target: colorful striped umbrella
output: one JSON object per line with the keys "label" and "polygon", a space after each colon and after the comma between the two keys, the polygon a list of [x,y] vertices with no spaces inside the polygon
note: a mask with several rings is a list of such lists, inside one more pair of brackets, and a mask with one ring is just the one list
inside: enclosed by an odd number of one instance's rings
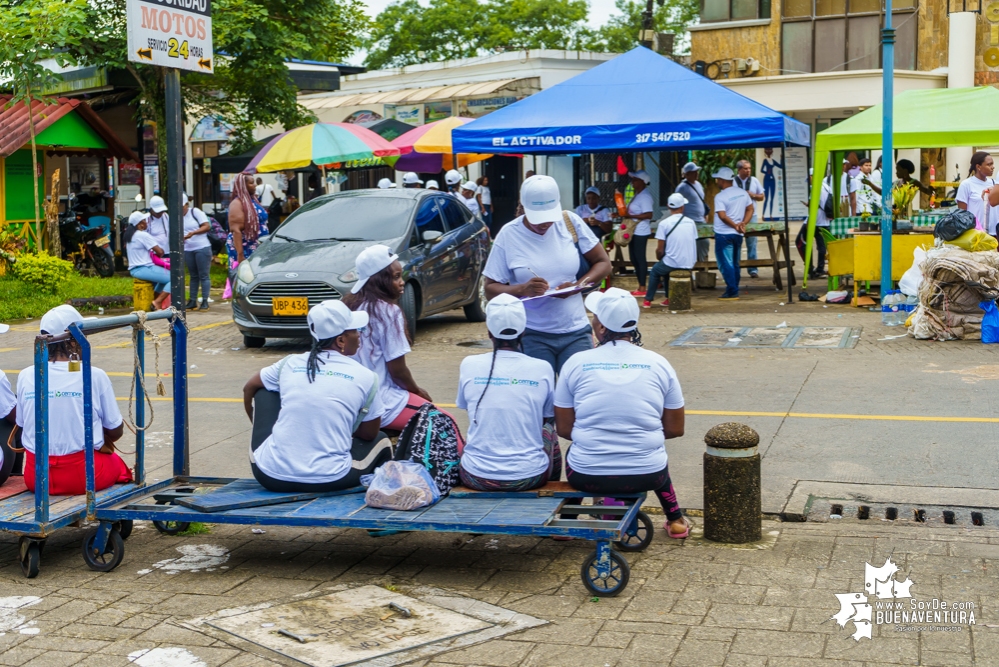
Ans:
{"label": "colorful striped umbrella", "polygon": [[[396,170],[429,173],[454,168],[451,138],[451,131],[455,128],[470,122],[475,119],[460,117],[450,117],[415,128],[396,138],[391,143],[402,151],[402,156],[398,158],[394,165]],[[457,158],[458,166],[464,166],[487,159],[492,156],[488,154],[459,154]]]}
{"label": "colorful striped umbrella", "polygon": [[268,172],[301,168],[314,164],[320,166],[347,161],[398,156],[401,150],[373,132],[356,124],[343,123],[317,123],[289,130],[273,139],[250,161],[247,171]]}

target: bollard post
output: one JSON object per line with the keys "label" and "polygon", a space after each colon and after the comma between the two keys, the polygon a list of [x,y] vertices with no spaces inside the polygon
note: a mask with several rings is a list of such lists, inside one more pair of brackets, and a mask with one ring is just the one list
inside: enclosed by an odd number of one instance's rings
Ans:
{"label": "bollard post", "polygon": [[672,271],[669,276],[667,292],[669,303],[669,309],[677,311],[688,310],[691,308],[691,271]]}
{"label": "bollard post", "polygon": [[712,427],[705,436],[704,473],[703,487],[704,499],[704,537],[713,541],[728,543],[743,543],[761,540],[761,468],[758,450],[759,436],[753,429],[746,425],[734,422],[729,422]]}

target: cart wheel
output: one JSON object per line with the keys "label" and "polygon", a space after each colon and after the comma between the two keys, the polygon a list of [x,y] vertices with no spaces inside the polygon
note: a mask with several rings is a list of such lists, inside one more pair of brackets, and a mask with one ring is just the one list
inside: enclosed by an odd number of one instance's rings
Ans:
{"label": "cart wheel", "polygon": [[39,570],[41,550],[39,542],[26,537],[21,537],[19,541],[19,558],[22,571],[25,577],[30,579],[35,578],[38,574]]}
{"label": "cart wheel", "polygon": [[[153,521],[154,525],[159,532],[171,536],[176,535],[187,530],[190,524],[189,522],[169,521]],[[159,505],[168,504],[168,501],[157,501],[156,504]]]}
{"label": "cart wheel", "polygon": [[119,565],[124,555],[124,541],[116,528],[112,527],[110,531],[104,553],[98,556],[94,552],[93,545],[99,528],[89,530],[84,539],[82,549],[84,560],[90,569],[102,572],[109,572]]}
{"label": "cart wheel", "polygon": [[627,586],[630,575],[630,567],[625,559],[614,551],[610,551],[610,569],[609,574],[605,579],[599,576],[597,565],[598,553],[596,551],[584,561],[581,570],[582,581],[585,587],[593,594],[600,597],[614,597],[621,593]]}
{"label": "cart wheel", "polygon": [[123,520],[115,522],[114,526],[117,529],[123,540],[127,540],[133,531],[134,524],[134,520]]}
{"label": "cart wheel", "polygon": [[615,542],[615,546],[620,550],[624,552],[637,552],[644,551],[651,543],[653,538],[654,528],[653,523],[648,515],[643,512],[639,512],[634,523],[627,530],[623,539]]}

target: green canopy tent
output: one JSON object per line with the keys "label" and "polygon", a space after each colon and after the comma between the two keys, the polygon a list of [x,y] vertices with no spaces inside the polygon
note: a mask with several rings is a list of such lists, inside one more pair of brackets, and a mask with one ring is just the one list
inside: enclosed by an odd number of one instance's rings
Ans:
{"label": "green canopy tent", "polygon": [[[901,93],[894,97],[893,144],[895,149],[934,148],[999,145],[999,127],[994,118],[996,110],[999,106],[999,89],[987,86],[973,88],[914,90]],[[815,149],[815,174],[823,173],[830,153],[853,150],[878,149],[882,147],[882,105],[876,105],[817,134]],[[805,266],[810,266],[822,179],[812,177],[809,211]],[[885,160],[885,174],[893,178],[894,170],[890,160]],[[838,189],[839,179],[834,178],[834,191]],[[807,269],[804,280],[807,286]]]}

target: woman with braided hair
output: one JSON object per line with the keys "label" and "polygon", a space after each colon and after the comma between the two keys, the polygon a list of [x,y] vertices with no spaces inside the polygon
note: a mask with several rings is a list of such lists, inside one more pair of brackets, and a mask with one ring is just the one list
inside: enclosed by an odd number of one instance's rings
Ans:
{"label": "woman with braided hair", "polygon": [[489,302],[486,309],[486,323],[494,348],[492,353],[466,357],[461,364],[456,406],[467,410],[469,419],[467,442],[460,460],[459,475],[463,486],[481,491],[524,491],[544,486],[554,474],[556,481],[562,467],[554,468],[553,459],[557,437],[550,429],[543,430],[544,419],[553,417],[554,371],[547,362],[523,354],[521,339],[527,324],[526,311],[522,301],[508,294],[500,294]]}
{"label": "woman with braided hair", "polygon": [[368,313],[351,311],[339,300],[328,300],[312,308],[307,318],[313,341],[310,352],[291,355],[255,374],[244,387],[244,407],[253,424],[250,458],[253,476],[266,489],[277,492],[325,492],[357,487],[361,478],[392,457],[391,443],[380,429],[382,408],[378,395],[377,376],[352,359],[360,345],[361,332],[368,323]]}
{"label": "woman with braided hair", "polygon": [[[575,489],[597,496],[653,491],[667,516],[666,529],[669,537],[680,539],[689,536],[689,524],[681,513],[669,474],[664,440],[680,437],[684,434],[684,399],[675,371],[662,355],[641,348],[641,335],[638,330],[639,308],[635,299],[624,290],[610,287],[605,293],[593,292],[585,301],[586,308],[593,313],[592,326],[598,347],[573,355],[564,365],[555,391],[555,412],[558,435],[572,441],[566,461],[567,482]],[[621,396],[627,396],[627,407],[622,407]]]}
{"label": "woman with braided hair", "polygon": [[251,256],[258,246],[260,239],[269,234],[267,210],[257,202],[255,195],[255,182],[252,174],[242,173],[233,181],[233,197],[228,209],[228,217],[229,233],[226,244],[229,263],[230,275],[242,261]]}

